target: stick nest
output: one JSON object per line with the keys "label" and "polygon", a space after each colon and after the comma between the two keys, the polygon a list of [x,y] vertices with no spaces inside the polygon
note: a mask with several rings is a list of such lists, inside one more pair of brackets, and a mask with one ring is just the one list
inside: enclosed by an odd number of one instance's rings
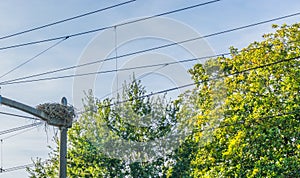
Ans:
{"label": "stick nest", "polygon": [[51,119],[56,119],[63,120],[68,119],[66,120],[71,120],[76,116],[75,111],[73,106],[65,106],[61,104],[57,103],[44,103],[46,104],[41,104],[37,106],[37,109],[42,111],[46,113]]}

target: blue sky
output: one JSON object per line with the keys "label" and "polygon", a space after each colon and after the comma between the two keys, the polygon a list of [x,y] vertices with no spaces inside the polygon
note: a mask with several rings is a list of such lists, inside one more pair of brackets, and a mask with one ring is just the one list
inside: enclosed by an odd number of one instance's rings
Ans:
{"label": "blue sky", "polygon": [[[222,1],[193,9],[165,16],[170,20],[174,20],[195,31],[200,35],[205,35],[253,23],[299,12],[300,1],[294,0],[253,0],[249,1],[237,0],[222,0]],[[61,36],[117,24],[131,20],[164,12],[204,2],[204,0],[137,0],[136,2],[92,15],[8,39],[0,40],[0,47]],[[118,0],[112,1],[104,0],[100,1],[88,0],[83,1],[75,0],[60,1],[56,0],[51,1],[29,0],[25,1],[17,0],[5,0],[0,3],[0,37],[10,34],[56,21],[126,1]],[[103,46],[113,45],[114,35],[113,28],[103,32],[93,33],[68,39],[39,57],[15,71],[0,80],[1,81],[64,67],[76,65],[81,61],[90,46],[106,32],[111,40]],[[52,145],[53,130],[50,126],[47,134],[43,127],[3,140],[3,167],[6,168],[31,163],[31,158],[39,157],[46,158],[49,151],[46,145]],[[70,104],[74,103],[73,89],[74,91],[73,78],[67,79],[1,86],[1,95],[34,106],[47,102],[59,102],[62,96],[66,96]],[[262,40],[261,36],[265,33],[272,32],[271,23],[205,39],[205,43],[209,46],[213,54],[227,52],[230,46],[241,48],[246,47],[250,42]],[[0,75],[4,73],[54,44],[55,42],[45,43],[0,51]],[[120,67],[131,66],[135,64],[140,65],[138,61],[145,58],[149,59],[154,56],[176,60],[180,60],[192,56],[178,47],[163,49],[143,55],[127,58],[118,64]],[[123,54],[163,44],[169,40],[145,37],[133,40],[119,47],[118,53]],[[99,98],[110,92],[116,77],[112,74],[97,77],[94,87],[95,93]],[[154,76],[145,79],[144,83],[152,92],[164,89],[169,86],[176,86],[176,82],[168,79],[158,79]],[[23,125],[32,123],[32,121],[19,118],[0,115],[0,131]],[[0,177],[27,177],[27,173],[21,170],[18,171],[0,174]],[[299,22],[299,16],[273,22],[278,24]],[[99,68],[95,66],[96,70],[108,70],[114,68],[114,63],[106,63]],[[26,114],[0,105],[0,111],[22,114]],[[147,30],[163,30],[163,25],[154,26],[150,24]],[[127,29],[128,34],[134,34],[144,29]],[[71,70],[53,75],[54,76],[69,74],[74,74],[75,70]],[[115,51],[111,50],[106,56],[115,56]],[[189,34],[179,33],[177,37],[184,37]],[[118,38],[122,39],[125,32],[118,34]],[[188,68],[194,64],[191,63],[183,67]],[[173,75],[182,76],[182,72]],[[86,68],[89,73],[92,68]],[[95,53],[93,57],[97,57],[98,53]],[[8,135],[1,135],[1,139]]]}

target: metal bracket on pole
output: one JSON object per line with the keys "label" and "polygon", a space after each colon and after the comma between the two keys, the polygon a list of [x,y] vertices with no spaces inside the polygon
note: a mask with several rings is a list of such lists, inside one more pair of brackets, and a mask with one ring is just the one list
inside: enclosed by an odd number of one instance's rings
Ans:
{"label": "metal bracket on pole", "polygon": [[38,110],[37,109],[32,107],[16,101],[3,97],[0,94],[0,103],[7,106],[23,111],[39,118],[42,120],[46,121],[46,122],[50,120],[48,114],[45,113],[45,112]]}
{"label": "metal bracket on pole", "polygon": [[[49,115],[42,111],[32,107],[16,101],[3,97],[0,94],[0,104],[1,104],[12,107],[25,112],[33,115],[45,121],[50,125],[54,126],[59,127],[60,131],[60,160],[59,165],[60,163],[59,176],[61,178],[66,178],[67,172],[67,131],[72,125],[72,118],[64,120],[50,118]],[[66,106],[67,104],[67,99],[63,96],[61,103],[62,105]],[[0,169],[0,171],[5,171],[2,169]]]}
{"label": "metal bracket on pole", "polygon": [[32,107],[16,101],[3,97],[0,94],[0,104],[6,105],[7,106],[12,107],[25,112],[33,115],[45,121],[50,125],[58,127],[65,127],[70,128],[72,125],[72,118],[67,118],[66,120],[62,120],[57,118],[50,118],[47,113]]}

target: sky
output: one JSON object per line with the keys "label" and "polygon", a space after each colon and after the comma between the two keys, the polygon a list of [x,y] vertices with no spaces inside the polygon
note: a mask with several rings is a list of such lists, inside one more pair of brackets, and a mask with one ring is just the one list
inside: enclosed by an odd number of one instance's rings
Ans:
{"label": "sky", "polygon": [[[5,39],[0,39],[0,76],[35,56],[55,44],[55,46],[9,74],[0,78],[0,82],[30,75],[108,58],[114,59],[109,61],[39,77],[42,78],[85,73],[90,72],[98,72],[166,62],[171,62],[229,52],[229,47],[233,46],[240,49],[246,47],[253,41],[262,41],[262,34],[273,32],[272,24],[290,24],[299,22],[300,15],[293,17],[237,31],[209,37],[184,44],[119,58],[118,56],[170,43],[207,35],[275,18],[300,12],[300,1],[294,0],[253,0],[249,1],[239,0],[224,0],[187,10],[163,16],[126,25],[117,25],[122,23],[206,2],[205,0],[136,0],[135,2],[42,29]],[[63,79],[1,85],[0,95],[35,107],[37,104],[59,102],[64,95],[68,99],[68,103],[75,106],[78,112],[82,111],[82,104],[83,90],[92,89],[96,97],[101,99],[108,96],[122,86],[124,80],[129,81],[133,74],[142,81],[149,93],[183,85],[191,82],[190,77],[186,71],[197,62],[205,62],[201,60],[172,66],[146,68],[128,71],[113,72],[105,74]],[[124,2],[120,0],[111,1],[107,0],[98,1],[90,0],[67,0],[63,1],[55,0],[50,1],[30,0],[25,1],[17,0],[5,0],[0,2],[0,37],[47,24]],[[17,135],[0,135],[3,140],[2,147],[1,164],[4,169],[31,163],[31,159],[38,157],[46,159],[50,150],[47,145],[53,145],[52,136],[58,132],[56,128],[42,126]],[[7,49],[1,49],[5,47],[25,43],[74,34],[110,26],[114,28],[69,38],[60,42],[60,40]],[[33,123],[34,121],[27,119],[4,115],[0,115],[0,131]],[[25,170],[19,170],[5,173],[0,173],[0,177],[29,177]],[[1,105],[0,111],[30,116],[20,111]],[[177,90],[169,93],[169,97],[175,97],[184,90]]]}

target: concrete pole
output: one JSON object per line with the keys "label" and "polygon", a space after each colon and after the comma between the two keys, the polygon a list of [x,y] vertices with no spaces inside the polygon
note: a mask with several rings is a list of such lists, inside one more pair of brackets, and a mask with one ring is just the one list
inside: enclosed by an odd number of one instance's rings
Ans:
{"label": "concrete pole", "polygon": [[[59,173],[59,178],[66,178],[67,176],[67,132],[68,128],[63,126],[61,127],[60,128],[60,152]],[[67,104],[67,100],[64,96],[61,101],[61,104],[66,106]]]}

